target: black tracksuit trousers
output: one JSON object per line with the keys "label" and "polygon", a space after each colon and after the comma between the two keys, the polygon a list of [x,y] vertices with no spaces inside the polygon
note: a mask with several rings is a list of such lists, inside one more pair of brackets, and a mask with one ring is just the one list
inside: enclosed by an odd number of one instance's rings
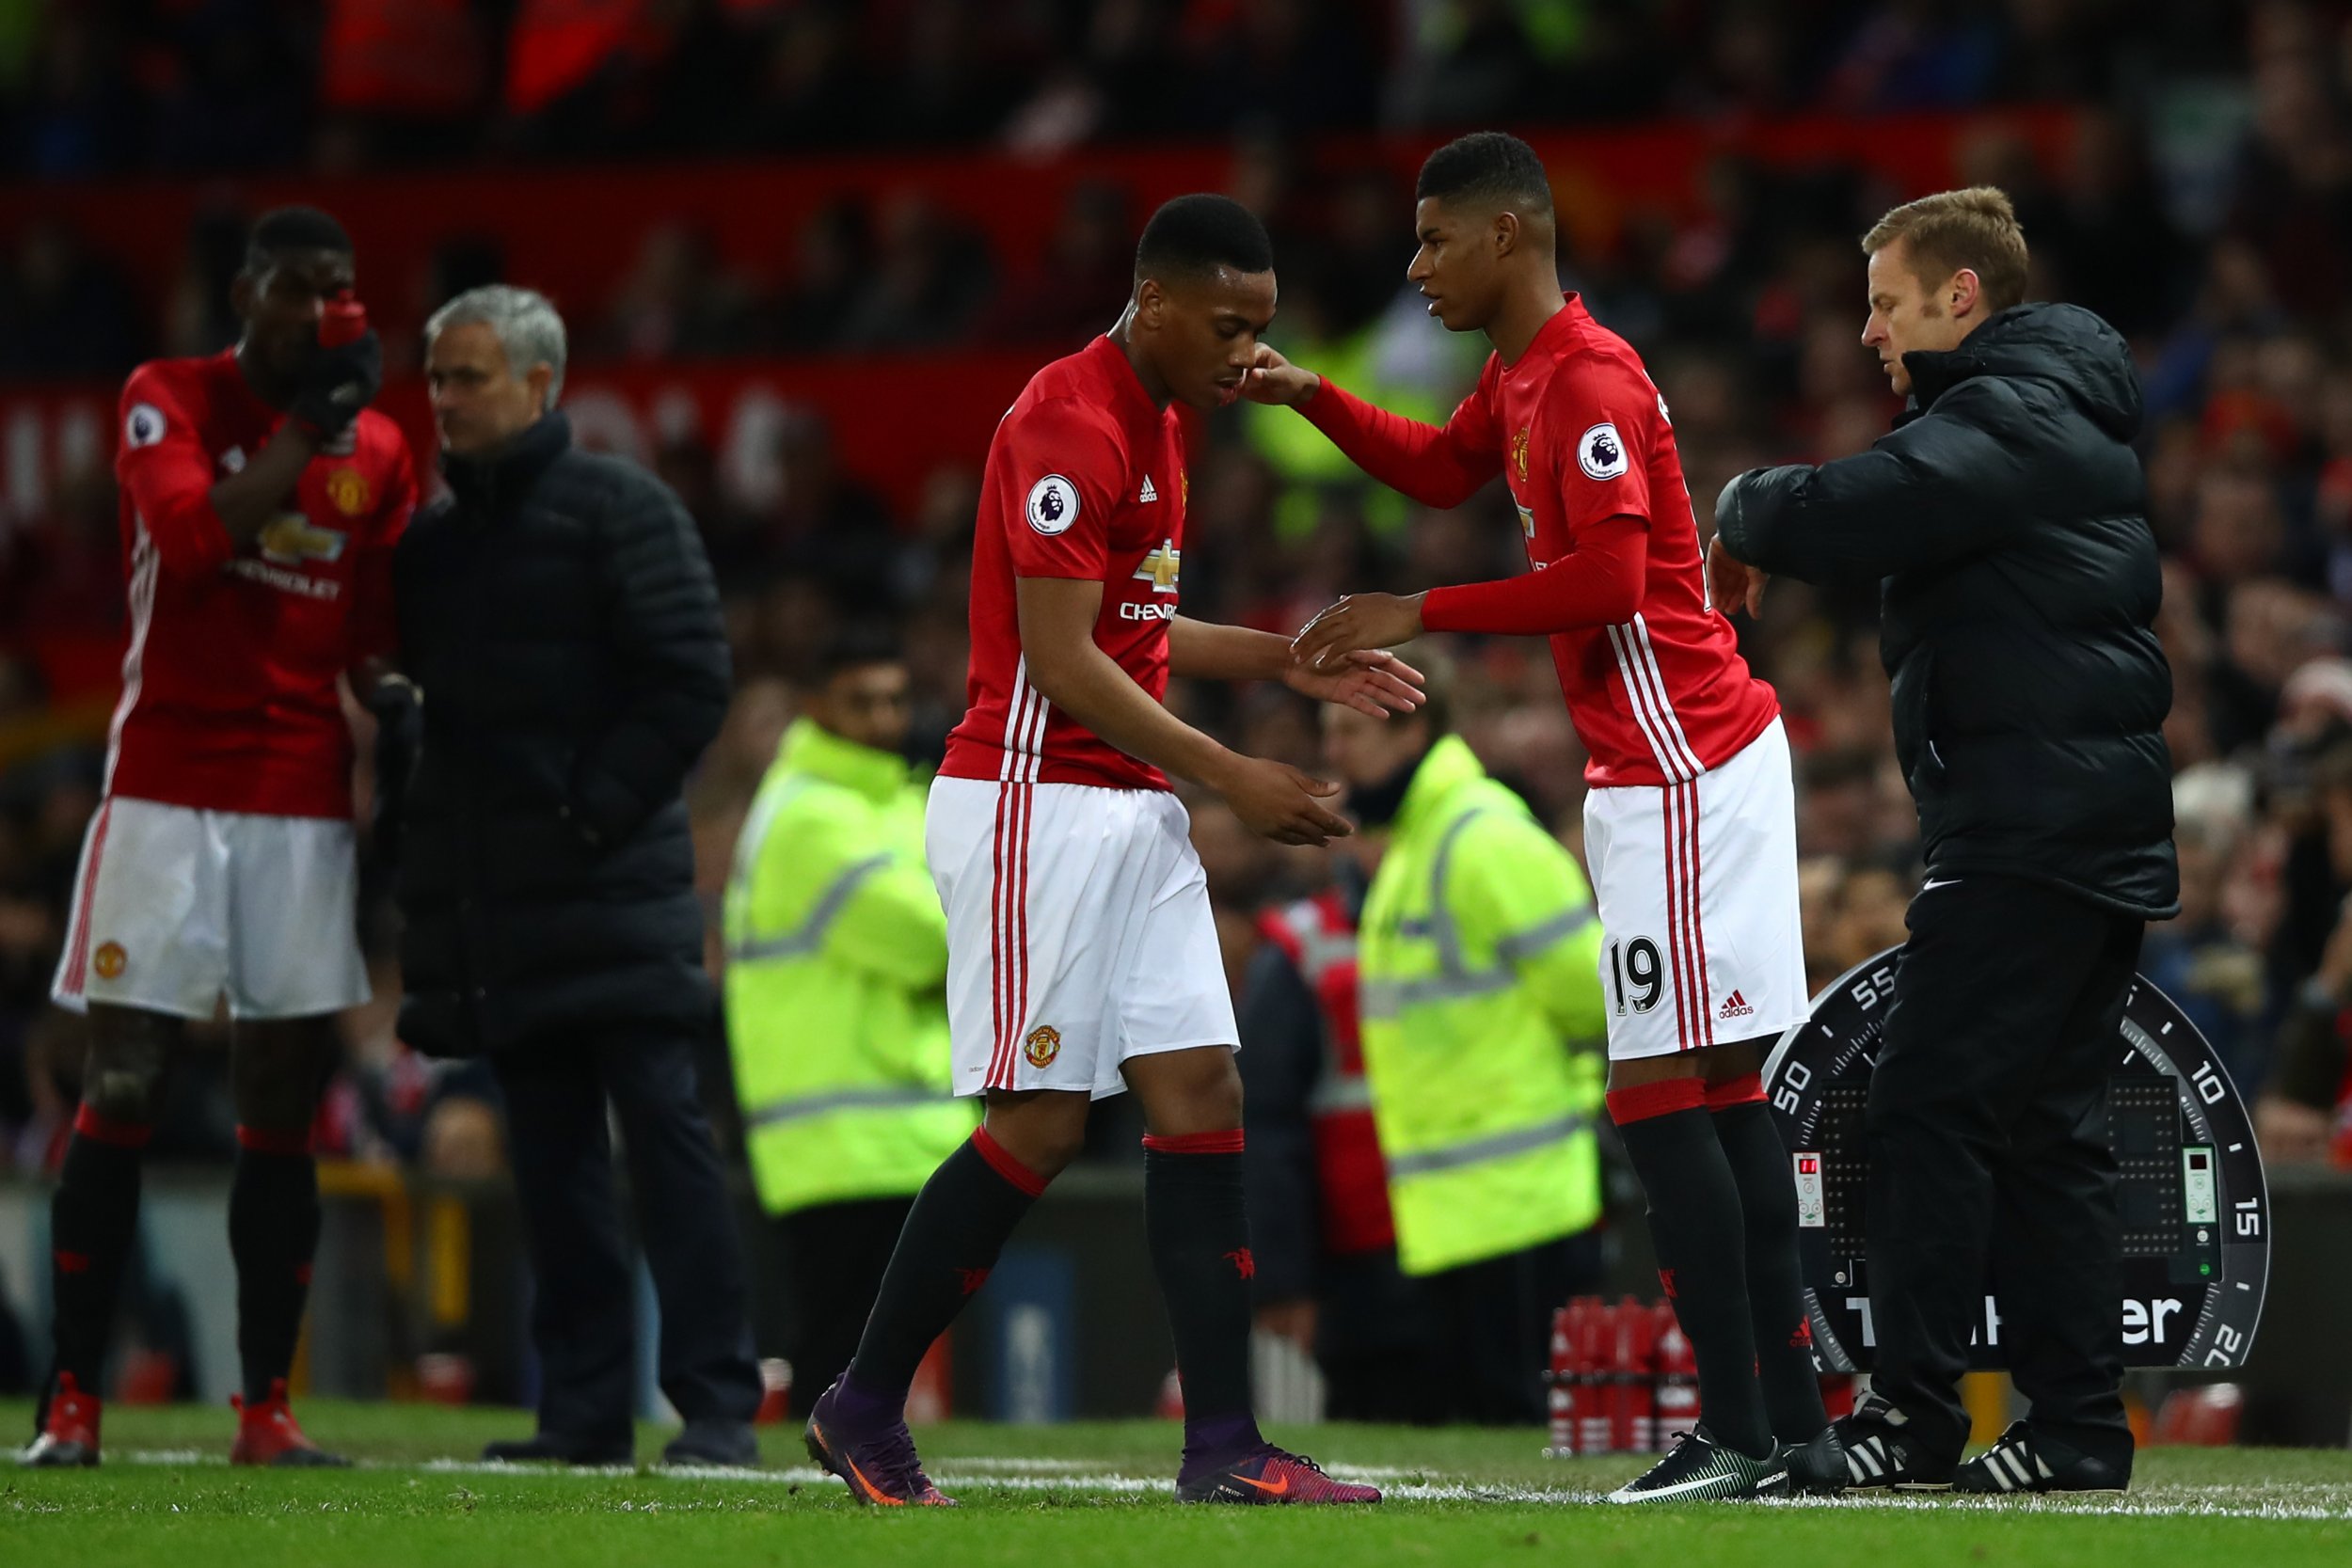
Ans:
{"label": "black tracksuit trousers", "polygon": [[1876,1343],[1873,1389],[1904,1413],[1930,1452],[1958,1460],[1969,1427],[1957,1389],[1991,1277],[1999,1300],[1999,1338],[2034,1429],[2128,1471],[2133,1445],[2121,1402],[2121,1242],[2117,1166],[2106,1141],[2107,1076],[2123,1063],[2119,1023],[2139,953],[2144,924],[2058,888],[2003,877],[1961,873],[1930,880],[1911,905],[1894,1003],[1868,1092],[1868,1275]]}

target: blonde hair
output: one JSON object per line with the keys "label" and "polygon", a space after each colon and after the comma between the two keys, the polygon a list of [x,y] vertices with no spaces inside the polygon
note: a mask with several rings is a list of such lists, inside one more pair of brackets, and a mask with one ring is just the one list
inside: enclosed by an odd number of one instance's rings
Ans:
{"label": "blonde hair", "polygon": [[1963,268],[1975,272],[1990,311],[1996,312],[2022,302],[2026,289],[2028,255],[2026,240],[2007,193],[1988,185],[1933,194],[1897,207],[1885,214],[1860,241],[1863,251],[1870,256],[1899,240],[1909,242],[1908,260],[1916,277],[1931,288]]}

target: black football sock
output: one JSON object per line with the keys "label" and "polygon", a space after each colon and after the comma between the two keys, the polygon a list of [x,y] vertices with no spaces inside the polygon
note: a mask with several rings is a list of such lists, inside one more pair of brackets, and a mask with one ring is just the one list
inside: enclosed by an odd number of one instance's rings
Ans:
{"label": "black football sock", "polygon": [[1764,1458],[1773,1452],[1772,1434],[1757,1381],[1755,1340],[1744,1264],[1746,1240],[1739,1190],[1705,1104],[1705,1087],[1697,1079],[1677,1079],[1611,1091],[1606,1098],[1624,1147],[1646,1192],[1650,1228],[1660,1260],[1661,1282],[1696,1360],[1702,1419],[1715,1439],[1752,1457]]}
{"label": "black football sock", "polygon": [[1235,1131],[1145,1138],[1145,1212],[1148,1242],[1171,1325],[1184,1396],[1186,1463],[1220,1458],[1262,1444],[1251,1404],[1249,1366],[1254,1260],[1249,1248],[1243,1174],[1244,1133]]}
{"label": "black football sock", "polygon": [[1752,1074],[1708,1089],[1708,1101],[1716,1133],[1739,1188],[1746,1234],[1745,1259],[1760,1391],[1774,1435],[1784,1443],[1806,1442],[1829,1424],[1812,1355],[1812,1335],[1804,1300],[1796,1193],[1788,1154],[1764,1100],[1759,1076]]}
{"label": "black football sock", "polygon": [[937,1168],[916,1197],[891,1258],[853,1359],[842,1379],[835,1410],[852,1428],[863,1430],[898,1420],[920,1361],[992,1271],[1006,1241],[1047,1182],[1015,1160],[982,1128]]}
{"label": "black football sock", "polygon": [[321,1227],[321,1209],[309,1132],[277,1132],[240,1126],[230,1201],[229,1225],[230,1249],[238,1278],[238,1340],[246,1405],[258,1405],[269,1397],[273,1381],[289,1375],[298,1338]]}
{"label": "black football sock", "polygon": [[55,1372],[71,1374],[83,1393],[100,1396],[106,1351],[116,1315],[119,1284],[136,1231],[143,1152],[152,1132],[148,1126],[113,1122],[84,1104],[77,1113],[52,1206],[53,1279]]}

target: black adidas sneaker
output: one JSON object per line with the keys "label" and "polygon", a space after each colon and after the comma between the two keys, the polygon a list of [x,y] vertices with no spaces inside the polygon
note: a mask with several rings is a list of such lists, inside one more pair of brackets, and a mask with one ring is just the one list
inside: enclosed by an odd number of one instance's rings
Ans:
{"label": "black adidas sneaker", "polygon": [[1785,1481],[1786,1470],[1777,1453],[1769,1458],[1752,1458],[1719,1442],[1704,1427],[1679,1435],[1676,1448],[1646,1472],[1606,1497],[1606,1501],[1615,1504],[1746,1499],[1763,1496]]}
{"label": "black adidas sneaker", "polygon": [[1921,1444],[1904,1430],[1909,1418],[1888,1402],[1874,1396],[1867,1399],[1851,1415],[1838,1418],[1831,1428],[1846,1455],[1849,1485],[1860,1489],[1890,1489],[1901,1491],[1945,1491],[1954,1484],[1954,1464],[1930,1456]]}
{"label": "black adidas sneaker", "polygon": [[2077,1495],[2120,1494],[2128,1487],[2128,1467],[2121,1469],[2047,1436],[2033,1433],[2025,1420],[2013,1423],[1989,1449],[1960,1466],[1953,1481],[1954,1492],[1985,1495],[2065,1493]]}

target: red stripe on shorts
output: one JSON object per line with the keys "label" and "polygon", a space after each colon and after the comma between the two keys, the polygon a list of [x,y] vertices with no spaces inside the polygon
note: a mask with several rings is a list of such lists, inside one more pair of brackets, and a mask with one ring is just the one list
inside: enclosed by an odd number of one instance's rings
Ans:
{"label": "red stripe on shorts", "polygon": [[993,836],[993,862],[991,894],[991,949],[990,971],[992,992],[993,1039],[984,1085],[994,1086],[1005,1038],[1005,1012],[1002,974],[1003,955],[1003,893],[1004,844],[1010,786],[1000,782]]}
{"label": "red stripe on shorts", "polygon": [[1688,1049],[1692,1034],[1688,990],[1687,965],[1680,941],[1677,894],[1681,844],[1674,787],[1670,784],[1663,789],[1661,800],[1667,947],[1666,960],[1675,995],[1678,1048]]}

